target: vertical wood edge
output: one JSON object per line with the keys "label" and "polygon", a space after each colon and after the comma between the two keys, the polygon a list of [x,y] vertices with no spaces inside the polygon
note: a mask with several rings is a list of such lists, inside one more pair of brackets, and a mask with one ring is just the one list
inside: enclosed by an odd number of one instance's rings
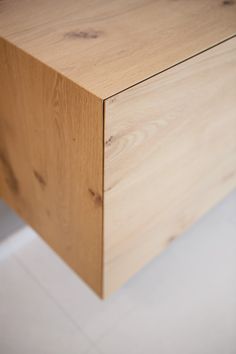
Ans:
{"label": "vertical wood edge", "polygon": [[102,252],[101,263],[101,293],[100,295],[101,299],[105,299],[106,297],[105,293],[104,276],[105,265],[104,260],[104,253],[105,255],[104,248],[104,243],[105,245],[104,238],[105,232],[104,228],[105,220],[105,205],[104,207],[105,202],[104,197],[105,199],[105,189],[104,191],[105,185],[105,101],[103,98],[102,103],[102,115],[103,117],[102,121],[103,127],[102,148],[102,198],[102,202],[103,200],[102,207],[102,231],[101,248]]}

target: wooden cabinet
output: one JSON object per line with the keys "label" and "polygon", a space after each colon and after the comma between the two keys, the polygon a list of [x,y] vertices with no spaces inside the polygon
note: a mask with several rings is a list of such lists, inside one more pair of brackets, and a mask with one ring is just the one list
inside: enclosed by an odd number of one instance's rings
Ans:
{"label": "wooden cabinet", "polygon": [[139,269],[185,230],[208,209],[236,186],[236,37],[236,4],[232,1],[143,1],[139,0],[119,1],[29,1],[3,0],[0,6],[0,194],[101,297],[105,297],[122,285]]}

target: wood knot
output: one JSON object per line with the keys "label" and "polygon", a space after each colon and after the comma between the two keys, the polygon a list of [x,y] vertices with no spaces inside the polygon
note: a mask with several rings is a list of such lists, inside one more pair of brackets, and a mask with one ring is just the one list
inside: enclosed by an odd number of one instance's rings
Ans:
{"label": "wood knot", "polygon": [[110,146],[112,143],[114,138],[115,137],[111,136],[109,138],[105,143],[106,146]]}
{"label": "wood knot", "polygon": [[170,237],[169,238],[167,242],[169,244],[176,240],[177,236],[178,235],[173,235]]}
{"label": "wood knot", "polygon": [[40,173],[35,170],[33,170],[34,175],[36,179],[43,188],[46,187],[46,182],[45,180]]}
{"label": "wood knot", "polygon": [[71,31],[64,34],[65,38],[72,39],[95,39],[99,37],[103,34],[103,32],[95,30],[88,30],[84,31]]}
{"label": "wood knot", "polygon": [[98,206],[102,205],[102,198],[100,194],[95,192],[91,189],[89,188],[88,190],[93,200],[95,205]]}
{"label": "wood knot", "polygon": [[233,5],[234,4],[234,0],[223,0],[222,3],[222,5]]}

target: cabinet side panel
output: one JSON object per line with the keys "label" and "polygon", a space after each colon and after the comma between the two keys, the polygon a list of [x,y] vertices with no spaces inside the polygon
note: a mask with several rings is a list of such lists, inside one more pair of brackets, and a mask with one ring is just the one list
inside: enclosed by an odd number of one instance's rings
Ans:
{"label": "cabinet side panel", "polygon": [[103,102],[64,77],[4,40],[0,38],[0,177],[1,193],[6,202],[13,207],[96,292],[101,295],[102,291],[102,244],[103,198]]}
{"label": "cabinet side panel", "polygon": [[107,100],[105,104],[106,121],[105,126],[105,148],[104,243],[104,265],[105,269],[104,284],[104,294],[109,294],[120,286],[149,260],[156,255],[185,230],[206,211],[236,186],[236,39],[234,38],[198,56]]}

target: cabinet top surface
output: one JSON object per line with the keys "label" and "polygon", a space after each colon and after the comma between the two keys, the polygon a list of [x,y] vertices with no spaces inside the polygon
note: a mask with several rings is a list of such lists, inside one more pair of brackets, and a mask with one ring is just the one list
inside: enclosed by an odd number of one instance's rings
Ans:
{"label": "cabinet top surface", "polygon": [[4,38],[72,80],[97,96],[104,99],[130,87],[234,35],[236,31],[236,0],[101,0],[0,0],[0,36]]}

